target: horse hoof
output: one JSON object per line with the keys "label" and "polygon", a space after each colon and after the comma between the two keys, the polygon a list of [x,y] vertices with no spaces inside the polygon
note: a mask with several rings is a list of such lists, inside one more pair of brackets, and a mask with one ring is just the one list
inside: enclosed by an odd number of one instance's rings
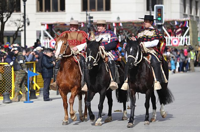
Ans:
{"label": "horse hoof", "polygon": [[69,123],[69,121],[64,121],[63,120],[62,125],[68,125]]}
{"label": "horse hoof", "polygon": [[88,119],[88,117],[86,115],[84,118],[84,121],[87,121]]}
{"label": "horse hoof", "polygon": [[77,117],[75,113],[73,117],[70,118],[74,121],[78,120],[77,119]]}
{"label": "horse hoof", "polygon": [[128,120],[128,117],[123,116],[122,119],[123,120]]}
{"label": "horse hoof", "polygon": [[85,120],[84,116],[79,116],[80,121],[83,122]]}
{"label": "horse hoof", "polygon": [[95,126],[102,126],[102,122],[97,122],[99,123],[95,123]]}
{"label": "horse hoof", "polygon": [[167,114],[166,112],[161,112],[161,114],[162,118],[166,118]]}
{"label": "horse hoof", "polygon": [[155,122],[156,120],[156,118],[151,118],[151,122]]}
{"label": "horse hoof", "polygon": [[149,121],[145,121],[144,124],[145,125],[149,125],[151,123]]}
{"label": "horse hoof", "polygon": [[112,117],[110,116],[108,116],[107,119],[106,118],[104,122],[107,123],[112,121]]}
{"label": "horse hoof", "polygon": [[96,120],[94,115],[91,115],[90,118],[91,122],[94,122]]}
{"label": "horse hoof", "polygon": [[127,128],[133,128],[133,123],[128,123]]}

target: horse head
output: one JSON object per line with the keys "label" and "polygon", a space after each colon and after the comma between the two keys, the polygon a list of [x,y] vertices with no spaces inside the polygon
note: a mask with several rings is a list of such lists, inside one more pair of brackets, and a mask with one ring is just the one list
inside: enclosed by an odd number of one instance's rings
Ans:
{"label": "horse head", "polygon": [[86,65],[89,70],[91,70],[94,66],[98,65],[98,62],[101,56],[100,55],[99,51],[99,47],[101,43],[102,39],[100,41],[96,41],[96,39],[90,39],[92,40],[87,40],[87,46],[86,51],[87,55],[86,60]]}
{"label": "horse head", "polygon": [[135,66],[140,63],[142,59],[142,55],[141,48],[138,41],[133,41],[129,39],[127,39],[127,45],[125,49],[126,51],[127,62],[129,69],[133,68]]}
{"label": "horse head", "polygon": [[72,52],[67,42],[68,36],[66,32],[64,35],[63,33],[63,35],[58,37],[56,41],[55,48],[55,55],[56,59],[60,60],[61,58],[62,60],[63,55],[67,56],[68,54],[69,56],[73,53]]}

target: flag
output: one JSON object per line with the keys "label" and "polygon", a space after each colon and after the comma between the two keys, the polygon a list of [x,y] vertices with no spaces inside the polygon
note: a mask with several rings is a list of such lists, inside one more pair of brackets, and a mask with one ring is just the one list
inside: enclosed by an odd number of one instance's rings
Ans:
{"label": "flag", "polygon": [[123,26],[122,23],[118,23],[120,24],[118,25],[122,27]]}
{"label": "flag", "polygon": [[48,24],[45,24],[45,28],[46,30],[49,29]]}
{"label": "flag", "polygon": [[175,25],[178,25],[178,23],[179,22],[175,21]]}
{"label": "flag", "polygon": [[39,74],[32,72],[28,70],[28,78],[30,78],[30,77],[39,75]]}
{"label": "flag", "polygon": [[113,27],[116,27],[116,23],[113,23]]}

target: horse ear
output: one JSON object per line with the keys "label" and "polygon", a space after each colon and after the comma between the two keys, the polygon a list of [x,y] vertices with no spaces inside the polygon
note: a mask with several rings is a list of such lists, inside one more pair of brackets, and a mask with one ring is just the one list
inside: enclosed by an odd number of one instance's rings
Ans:
{"label": "horse ear", "polygon": [[100,46],[103,40],[103,38],[101,38],[99,42],[98,40],[98,42]]}

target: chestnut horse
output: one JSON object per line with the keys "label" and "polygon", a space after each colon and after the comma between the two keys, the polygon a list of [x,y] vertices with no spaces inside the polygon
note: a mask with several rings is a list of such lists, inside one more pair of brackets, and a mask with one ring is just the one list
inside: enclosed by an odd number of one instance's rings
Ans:
{"label": "chestnut horse", "polygon": [[[57,38],[55,47],[56,51],[55,53],[56,59],[61,59],[60,66],[60,68],[57,74],[57,77],[56,82],[61,96],[63,101],[63,105],[65,114],[63,122],[63,125],[67,125],[69,122],[68,117],[69,119],[68,112],[68,108],[67,95],[70,91],[71,92],[71,96],[69,100],[70,108],[70,115],[72,120],[75,121],[77,118],[76,113],[73,108],[73,106],[76,95],[78,95],[79,101],[79,117],[81,121],[83,121],[87,119],[87,108],[85,104],[85,108],[84,115],[82,113],[82,96],[83,92],[81,90],[81,73],[79,69],[79,65],[74,61],[74,54],[67,42],[68,38],[68,37],[67,33]],[[85,99],[86,101],[86,96]]]}

